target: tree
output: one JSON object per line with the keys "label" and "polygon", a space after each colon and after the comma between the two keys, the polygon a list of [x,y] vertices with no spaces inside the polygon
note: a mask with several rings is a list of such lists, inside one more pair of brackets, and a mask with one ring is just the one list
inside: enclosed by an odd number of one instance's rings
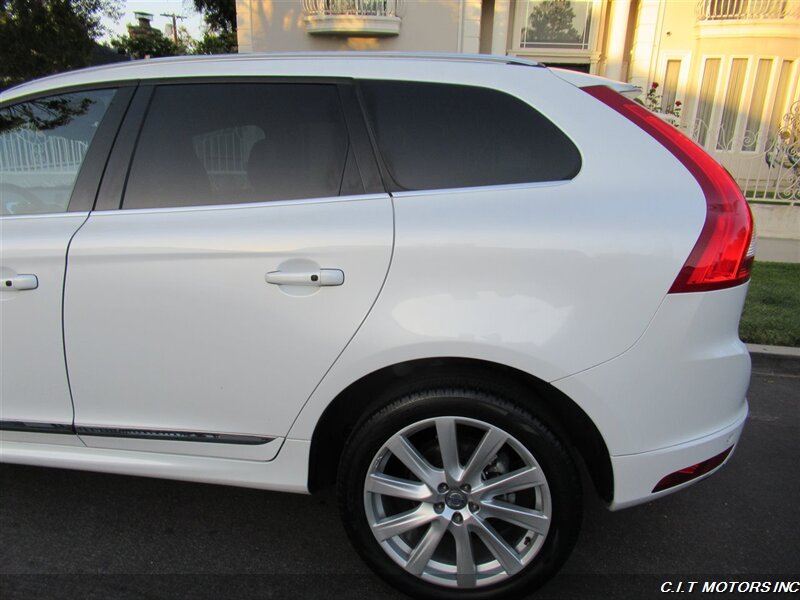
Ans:
{"label": "tree", "polygon": [[238,48],[237,41],[237,37],[235,32],[224,31],[219,33],[215,33],[211,31],[206,31],[202,39],[195,44],[193,50],[193,54],[221,54],[236,53]]}
{"label": "tree", "polygon": [[102,24],[101,17],[105,16],[115,20],[120,19],[123,13],[122,6],[123,0],[74,0],[69,2],[73,7],[75,11],[86,23],[92,39],[96,39],[106,32],[106,28]]}
{"label": "tree", "polygon": [[237,30],[236,17],[236,4],[235,0],[193,0],[194,5],[196,10],[203,14],[205,22],[212,33],[220,34],[224,32],[234,33],[234,39]]}
{"label": "tree", "polygon": [[59,96],[57,97],[38,99],[15,105],[3,110],[0,114],[0,132],[10,131],[27,125],[37,131],[41,131],[53,129],[63,126],[71,122],[75,117],[85,114],[94,101],[87,97],[80,98],[67,96]]}
{"label": "tree", "polygon": [[198,43],[191,35],[185,27],[182,26],[178,28],[177,35],[177,54],[179,55],[198,54],[195,50]]}
{"label": "tree", "polygon": [[203,14],[206,30],[202,39],[194,46],[194,54],[215,54],[236,53],[238,49],[235,0],[193,0],[195,9]]}
{"label": "tree", "polygon": [[523,38],[524,42],[560,44],[566,43],[571,44],[581,42],[581,35],[574,26],[576,16],[570,0],[544,0],[535,6],[528,19],[528,25],[523,32]]}
{"label": "tree", "polygon": [[26,80],[88,65],[94,41],[103,31],[100,20],[102,15],[118,16],[120,11],[120,0],[0,0],[0,88],[11,86]]}
{"label": "tree", "polygon": [[128,27],[129,34],[111,39],[110,44],[118,53],[123,54],[131,58],[140,59],[150,57],[174,56],[187,53],[186,49],[182,49],[171,40],[162,34],[160,30],[151,27],[129,26]]}

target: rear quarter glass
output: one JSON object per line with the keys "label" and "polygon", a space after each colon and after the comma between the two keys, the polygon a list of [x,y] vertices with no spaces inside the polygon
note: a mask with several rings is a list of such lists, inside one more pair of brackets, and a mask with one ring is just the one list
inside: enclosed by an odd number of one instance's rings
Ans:
{"label": "rear quarter glass", "polygon": [[391,81],[361,81],[360,86],[368,118],[372,126],[380,153],[393,183],[398,190],[425,190],[565,180],[573,178],[580,170],[581,158],[576,146],[558,127],[530,105],[506,93],[488,88],[449,84]]}

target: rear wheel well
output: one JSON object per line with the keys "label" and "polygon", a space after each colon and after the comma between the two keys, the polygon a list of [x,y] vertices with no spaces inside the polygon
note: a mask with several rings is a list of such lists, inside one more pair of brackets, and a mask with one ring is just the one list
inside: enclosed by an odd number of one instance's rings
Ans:
{"label": "rear wheel well", "polygon": [[446,386],[471,388],[491,393],[519,403],[547,422],[585,466],[600,497],[609,503],[613,496],[613,474],[608,450],[602,437],[592,421],[578,405],[555,387],[526,373],[510,367],[481,360],[453,358],[435,358],[403,362],[376,371],[360,379],[341,392],[328,406],[316,426],[311,443],[308,487],[312,492],[335,483],[343,448],[353,429],[383,406],[404,395],[425,388]]}

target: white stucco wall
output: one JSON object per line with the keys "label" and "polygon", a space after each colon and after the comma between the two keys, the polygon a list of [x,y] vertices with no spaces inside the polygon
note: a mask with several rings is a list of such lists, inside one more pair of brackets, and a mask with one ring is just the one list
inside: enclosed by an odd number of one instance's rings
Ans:
{"label": "white stucco wall", "polygon": [[401,11],[402,21],[399,35],[384,37],[348,37],[336,35],[312,35],[307,32],[304,25],[303,5],[301,0],[237,0],[237,24],[239,35],[239,52],[252,52],[331,51],[358,50],[454,52],[479,52],[481,0],[405,0]]}

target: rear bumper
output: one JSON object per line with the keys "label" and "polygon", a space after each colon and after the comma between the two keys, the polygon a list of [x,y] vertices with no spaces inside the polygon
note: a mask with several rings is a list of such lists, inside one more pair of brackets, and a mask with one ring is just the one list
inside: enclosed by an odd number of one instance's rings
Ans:
{"label": "rear bumper", "polygon": [[747,348],[738,338],[738,324],[748,285],[733,288],[705,293],[670,294],[665,298],[645,332],[628,351],[602,364],[552,383],[582,408],[595,424],[605,442],[612,465],[614,490],[611,506],[616,509],[651,500],[689,484],[684,484],[657,494],[652,493],[653,488],[666,475],[714,457],[736,443],[747,415],[746,393],[749,385],[751,365]]}
{"label": "rear bumper", "polygon": [[728,426],[712,434],[678,445],[654,451],[637,454],[611,457],[615,485],[613,501],[610,506],[610,510],[618,510],[653,500],[685,488],[713,474],[727,462],[734,453],[729,454],[724,463],[709,473],[687,482],[656,493],[652,492],[657,483],[666,475],[708,459],[721,453],[737,444],[748,414],[747,402],[745,403],[735,421]]}

